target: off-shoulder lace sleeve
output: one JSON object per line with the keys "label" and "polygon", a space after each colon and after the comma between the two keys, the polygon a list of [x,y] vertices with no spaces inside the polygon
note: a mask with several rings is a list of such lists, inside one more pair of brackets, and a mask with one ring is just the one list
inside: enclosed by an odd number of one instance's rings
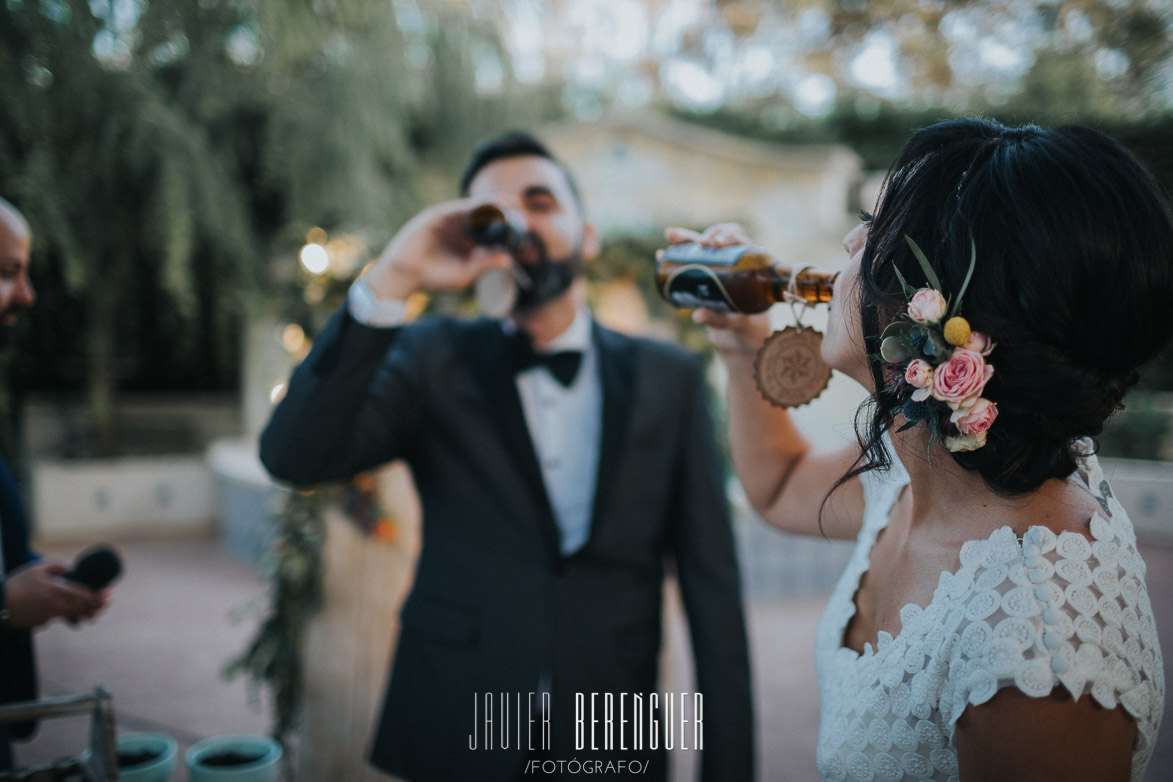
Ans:
{"label": "off-shoulder lace sleeve", "polygon": [[1164,697],[1163,670],[1151,605],[1144,583],[1145,567],[1135,548],[1135,536],[1125,514],[1110,494],[1101,498],[1110,518],[1096,514],[1090,522],[1090,539],[1073,531],[1056,534],[1044,526],[1031,527],[1020,542],[1008,526],[999,529],[986,540],[969,541],[960,551],[961,567],[955,574],[943,574],[940,588],[947,590],[959,621],[943,644],[942,658],[948,665],[941,698],[942,723],[951,730],[967,705],[985,704],[1001,687],[1015,687],[1031,697],[1042,697],[1063,686],[1076,700],[1087,693],[1105,709],[1122,705],[1138,724],[1137,750],[1148,756],[1154,742]]}
{"label": "off-shoulder lace sleeve", "polygon": [[1000,688],[1011,687],[1038,698],[1062,688],[1077,698],[1088,695],[1105,708],[1123,707],[1138,723],[1131,774],[1133,782],[1142,779],[1154,748],[1164,700],[1163,666],[1141,560],[1130,521],[1105,481],[1094,456],[1086,459],[1078,478],[1101,506],[1082,534],[1032,526],[1020,540],[1008,525],[962,545],[956,572],[943,572],[929,605],[907,604],[900,612],[900,632],[895,636],[880,630],[875,647],[866,643],[861,654],[842,646],[843,631],[855,609],[851,601],[878,535],[906,477],[894,471],[862,476],[868,505],[857,548],[830,598],[816,640],[821,706],[818,764],[823,779],[930,780],[958,782],[959,770],[953,739],[957,721],[966,708],[988,702]]}

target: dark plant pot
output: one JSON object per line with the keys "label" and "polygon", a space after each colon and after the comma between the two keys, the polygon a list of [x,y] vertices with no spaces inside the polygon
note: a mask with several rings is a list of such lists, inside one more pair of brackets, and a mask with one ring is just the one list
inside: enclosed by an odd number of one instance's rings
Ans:
{"label": "dark plant pot", "polygon": [[189,782],[272,782],[277,778],[283,752],[280,745],[269,737],[253,735],[231,735],[208,738],[200,741],[188,748],[184,756]]}
{"label": "dark plant pot", "polygon": [[[116,736],[116,750],[120,782],[168,782],[177,764],[178,744],[171,736],[160,733],[130,733]],[[89,750],[82,754],[83,761],[88,761]]]}

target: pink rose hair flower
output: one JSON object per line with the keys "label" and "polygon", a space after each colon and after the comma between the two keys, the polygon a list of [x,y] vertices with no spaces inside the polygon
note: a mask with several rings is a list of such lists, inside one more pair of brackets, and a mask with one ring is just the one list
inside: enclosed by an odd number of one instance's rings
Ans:
{"label": "pink rose hair flower", "polygon": [[929,386],[932,380],[933,368],[928,362],[921,359],[914,359],[909,364],[905,371],[905,380],[911,385],[916,388],[925,388]]}
{"label": "pink rose hair flower", "polygon": [[934,399],[948,404],[955,411],[965,402],[979,396],[993,373],[993,368],[987,364],[980,353],[962,348],[954,350],[951,357],[933,372],[931,394]]}
{"label": "pink rose hair flower", "polygon": [[972,404],[956,410],[950,417],[950,421],[957,426],[959,432],[964,435],[977,435],[986,433],[998,414],[997,405],[984,398],[977,398]]}
{"label": "pink rose hair flower", "polygon": [[928,362],[921,359],[913,359],[905,370],[904,378],[907,383],[917,389],[911,395],[912,401],[921,402],[929,397],[933,374],[933,368]]}
{"label": "pink rose hair flower", "polygon": [[986,446],[988,433],[998,414],[997,404],[982,395],[995,370],[986,360],[997,345],[989,335],[971,329],[967,320],[961,316],[961,303],[976,265],[976,248],[972,243],[969,269],[956,296],[948,299],[944,296],[940,279],[924,254],[912,239],[906,236],[906,240],[927,281],[927,287],[912,288],[897,266],[895,273],[908,303],[886,327],[881,335],[879,356],[886,393],[894,401],[889,414],[905,418],[900,431],[924,423],[931,430],[930,448],[938,437],[950,453],[973,451]]}
{"label": "pink rose hair flower", "polygon": [[908,311],[911,318],[918,323],[936,323],[940,321],[947,311],[947,302],[939,292],[930,288],[922,288],[914,294],[908,306]]}
{"label": "pink rose hair flower", "polygon": [[963,346],[965,349],[980,353],[983,357],[988,356],[995,346],[992,340],[986,335],[980,332],[971,331],[969,338]]}

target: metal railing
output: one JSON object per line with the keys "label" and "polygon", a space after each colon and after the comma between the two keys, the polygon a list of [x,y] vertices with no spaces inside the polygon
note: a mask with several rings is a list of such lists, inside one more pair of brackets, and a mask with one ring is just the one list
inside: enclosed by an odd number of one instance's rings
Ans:
{"label": "metal railing", "polygon": [[21,782],[117,782],[118,778],[115,737],[115,719],[111,694],[104,686],[99,685],[89,694],[69,695],[8,704],[0,706],[0,724],[24,722],[56,717],[90,713],[90,750],[88,754],[26,769],[0,773],[0,779]]}

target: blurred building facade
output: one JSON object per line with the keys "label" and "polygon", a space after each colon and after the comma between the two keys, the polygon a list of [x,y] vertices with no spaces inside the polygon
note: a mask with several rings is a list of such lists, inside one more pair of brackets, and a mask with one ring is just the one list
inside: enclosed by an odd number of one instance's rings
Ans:
{"label": "blurred building facade", "polygon": [[840,239],[860,208],[859,192],[865,177],[859,156],[846,147],[834,145],[783,146],[739,137],[647,111],[611,115],[596,121],[561,124],[542,129],[541,135],[574,172],[589,214],[605,235],[658,233],[671,224],[699,229],[717,222],[740,222],[755,241],[790,263],[841,264],[836,254]]}

